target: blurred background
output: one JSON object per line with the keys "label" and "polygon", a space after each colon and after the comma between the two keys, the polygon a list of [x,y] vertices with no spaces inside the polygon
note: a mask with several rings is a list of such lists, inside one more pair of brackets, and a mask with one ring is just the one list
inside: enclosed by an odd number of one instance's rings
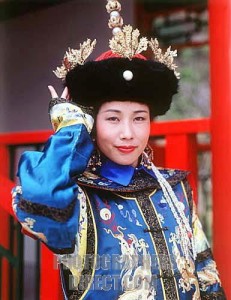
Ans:
{"label": "blurred background", "polygon": [[[62,82],[56,78],[52,71],[60,64],[67,47],[78,48],[80,44],[88,38],[97,40],[97,45],[91,57],[92,60],[108,48],[108,41],[111,36],[111,31],[107,25],[109,16],[104,8],[107,0],[48,0],[20,1],[0,0],[0,134],[7,134],[17,132],[34,132],[44,130],[51,130],[48,113],[49,95],[47,85],[52,84],[60,93],[62,89]],[[157,37],[162,48],[166,49],[171,45],[173,49],[178,49],[177,62],[181,76],[179,92],[175,97],[171,109],[165,116],[157,118],[156,122],[176,121],[191,119],[208,119],[211,113],[210,96],[209,39],[209,29],[208,4],[206,0],[121,0],[124,23],[139,28],[141,35],[149,37]],[[20,234],[20,229],[12,217],[9,222],[11,251],[16,255],[11,256],[4,247],[0,247],[0,300],[26,300],[51,299],[40,295],[41,271],[40,265],[41,255],[40,245],[35,241]],[[212,217],[211,167],[210,132],[198,132],[197,137],[197,142],[205,147],[197,155],[198,172],[197,176],[198,208],[201,220],[210,242],[213,244]],[[22,144],[13,151],[9,176],[12,181],[18,181],[15,174],[19,156],[26,149],[41,149],[43,143],[39,143],[34,146],[26,146]],[[16,268],[9,268],[5,276],[6,256]],[[155,138],[155,144],[157,148],[164,143],[162,139]],[[0,243],[6,233],[0,228]],[[15,282],[15,276],[21,276],[20,281]]]}

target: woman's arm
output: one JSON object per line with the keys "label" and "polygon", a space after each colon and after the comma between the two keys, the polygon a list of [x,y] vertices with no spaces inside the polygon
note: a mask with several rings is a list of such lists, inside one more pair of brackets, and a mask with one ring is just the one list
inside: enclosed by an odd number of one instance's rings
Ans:
{"label": "woman's arm", "polygon": [[51,117],[51,121],[55,130],[55,134],[50,137],[42,152],[34,151],[28,151],[23,154],[19,162],[18,175],[21,186],[16,188],[13,192],[13,196],[14,200],[13,205],[15,213],[23,228],[30,234],[40,239],[49,247],[57,253],[63,253],[72,252],[74,248],[75,237],[78,229],[79,211],[79,204],[78,197],[83,194],[73,178],[84,172],[93,149],[93,145],[89,133],[93,124],[93,119],[88,115],[84,114],[80,108],[73,104],[62,100],[53,106],[50,111]]}

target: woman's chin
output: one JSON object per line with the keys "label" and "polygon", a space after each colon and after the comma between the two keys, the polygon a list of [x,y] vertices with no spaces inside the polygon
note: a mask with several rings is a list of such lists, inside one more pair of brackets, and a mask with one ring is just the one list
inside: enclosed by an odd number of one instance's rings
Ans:
{"label": "woman's chin", "polygon": [[120,159],[118,157],[114,160],[112,160],[116,163],[120,165],[131,166],[136,167],[138,163],[138,159],[133,159],[125,157],[124,157]]}

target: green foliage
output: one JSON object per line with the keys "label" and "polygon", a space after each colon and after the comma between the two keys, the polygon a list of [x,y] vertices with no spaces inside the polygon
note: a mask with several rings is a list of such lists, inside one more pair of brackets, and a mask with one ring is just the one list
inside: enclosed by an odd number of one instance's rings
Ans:
{"label": "green foliage", "polygon": [[193,48],[186,48],[179,51],[177,60],[178,70],[181,74],[178,94],[174,96],[173,101],[171,108],[168,113],[164,116],[157,118],[163,120],[178,119],[197,118],[208,117],[210,114],[210,101],[209,78],[208,46]]}

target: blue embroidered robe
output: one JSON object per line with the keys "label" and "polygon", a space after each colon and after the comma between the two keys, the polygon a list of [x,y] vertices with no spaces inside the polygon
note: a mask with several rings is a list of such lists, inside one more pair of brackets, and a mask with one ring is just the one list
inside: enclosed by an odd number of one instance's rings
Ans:
{"label": "blue embroidered robe", "polygon": [[187,172],[176,170],[159,169],[161,173],[170,184],[184,210],[193,231],[195,247],[197,256],[189,262],[185,261],[179,241],[180,237],[178,225],[166,201],[156,178],[152,171],[142,166],[135,168],[128,166],[122,166],[105,159],[102,166],[93,173],[86,168],[93,149],[90,136],[85,125],[78,123],[61,128],[49,139],[42,152],[25,152],[21,157],[18,174],[22,186],[14,188],[13,197],[13,207],[19,221],[26,232],[38,238],[58,255],[61,277],[65,299],[103,300],[130,299],[165,299],[170,300],[185,299],[225,299],[225,297],[210,249],[194,207],[191,190],[187,181]]}

